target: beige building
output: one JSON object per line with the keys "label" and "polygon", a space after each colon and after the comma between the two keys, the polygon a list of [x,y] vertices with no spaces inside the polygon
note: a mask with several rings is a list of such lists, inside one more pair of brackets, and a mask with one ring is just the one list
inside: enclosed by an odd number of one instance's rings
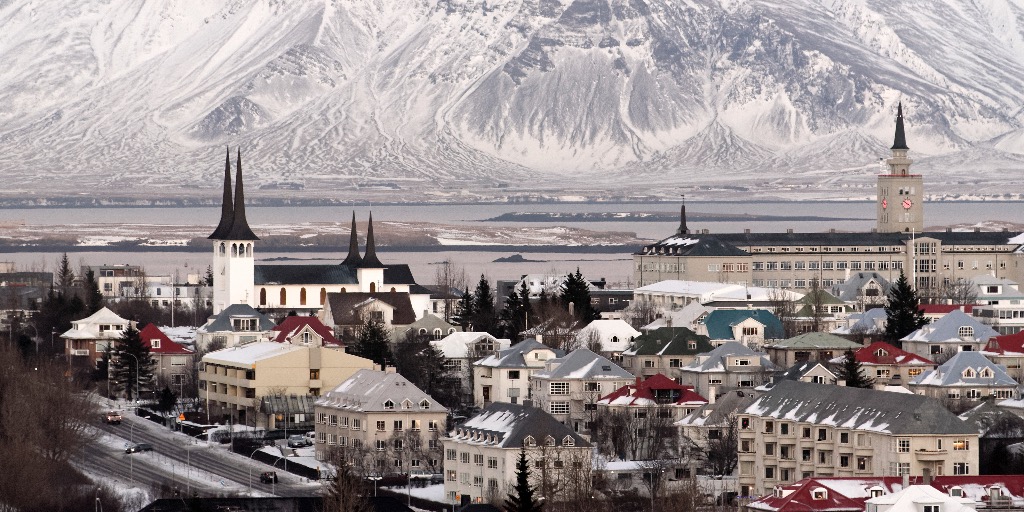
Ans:
{"label": "beige building", "polygon": [[580,348],[563,357],[548,360],[544,370],[534,374],[530,380],[533,389],[532,395],[535,405],[575,431],[589,435],[589,422],[593,421],[598,409],[597,404],[602,397],[634,381],[634,376],[608,359],[586,348]]}
{"label": "beige building", "polygon": [[[200,398],[206,400],[213,418],[231,418],[238,423],[251,423],[276,429],[274,416],[262,418],[254,413],[260,399],[270,395],[319,396],[324,389],[332,389],[359,370],[375,368],[372,361],[347,353],[341,348],[331,348],[310,344],[297,344],[260,341],[214,351],[203,356],[199,375],[200,385]],[[263,420],[269,424],[260,425]]]}
{"label": "beige building", "polygon": [[434,399],[397,373],[361,369],[315,402],[316,456],[318,460],[333,460],[332,451],[358,453],[366,458],[371,472],[378,474],[399,473],[406,474],[417,471],[441,472],[441,443],[448,410]]}
{"label": "beige building", "polygon": [[783,380],[737,415],[739,440],[738,470],[742,496],[769,494],[775,486],[789,484],[803,478],[836,476],[843,477],[871,476],[976,475],[978,470],[978,434],[976,430],[945,409],[939,400],[916,395]]}
{"label": "beige building", "polygon": [[523,403],[522,401],[530,398],[530,380],[533,374],[543,371],[548,360],[564,356],[564,351],[551,348],[536,340],[528,339],[473,363],[474,404],[480,407],[484,407],[493,402]]}

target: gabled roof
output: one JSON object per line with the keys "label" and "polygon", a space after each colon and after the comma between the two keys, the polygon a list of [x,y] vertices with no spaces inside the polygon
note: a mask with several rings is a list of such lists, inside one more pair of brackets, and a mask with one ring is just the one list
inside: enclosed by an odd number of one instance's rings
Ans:
{"label": "gabled roof", "polygon": [[596,336],[600,342],[602,351],[609,352],[620,352],[629,347],[633,340],[641,334],[628,323],[620,319],[599,319],[593,321],[576,333],[576,339],[586,344],[591,336]]}
{"label": "gabled roof", "polygon": [[[346,409],[364,412],[381,412],[392,411],[401,413],[429,411],[446,413],[447,409],[425,392],[398,373],[361,369],[316,401],[316,406]],[[390,407],[386,404],[390,401]]]}
{"label": "gabled roof", "polygon": [[693,391],[693,387],[681,385],[659,373],[651,376],[641,382],[638,377],[636,383],[623,386],[603,397],[599,400],[598,404],[621,406],[652,406],[660,404],[665,405],[693,405],[706,404],[708,400]]}
{"label": "gabled roof", "polygon": [[410,294],[402,292],[381,292],[369,293],[357,292],[335,293],[327,293],[327,300],[324,307],[330,309],[333,320],[336,325],[355,325],[364,323],[360,313],[361,308],[365,307],[370,301],[381,301],[394,309],[392,325],[409,325],[415,321],[416,317],[410,301]]}
{"label": "gabled roof", "polygon": [[796,381],[800,381],[806,375],[817,368],[823,368],[831,377],[832,381],[827,384],[833,384],[838,378],[838,365],[833,363],[824,363],[816,361],[803,361],[795,364],[781,373],[774,376],[771,381],[763,386],[765,389],[769,389],[778,383],[785,380]]}
{"label": "gabled roof", "polygon": [[920,503],[940,505],[943,512],[976,512],[976,507],[974,500],[968,497],[955,497],[940,491],[930,485],[912,485],[906,488],[891,494],[887,494],[866,500],[867,503],[894,510],[917,510]]}
{"label": "gabled roof", "polygon": [[745,414],[826,425],[856,430],[880,432],[898,435],[923,434],[977,434],[976,430],[948,411],[939,400],[919,395],[911,395],[867,389],[792,381],[781,381],[744,410]]}
{"label": "gabled roof", "polygon": [[[629,348],[623,352],[623,355],[662,355],[666,356],[681,355],[694,355],[712,350],[714,348],[707,336],[697,334],[688,328],[684,327],[663,327],[647,332],[637,337]],[[697,343],[694,347],[690,349],[690,342]]]}
{"label": "gabled roof", "polygon": [[532,437],[537,446],[543,446],[546,438],[550,436],[555,440],[556,446],[563,446],[564,439],[571,438],[573,447],[588,447],[592,446],[581,436],[543,410],[522,405],[499,402],[493,402],[448,434],[456,441],[474,444],[489,445],[505,448],[519,449],[524,446],[524,441],[528,436]]}
{"label": "gabled roof", "polygon": [[962,342],[960,331],[961,327],[971,327],[973,331],[973,340],[967,341],[985,341],[992,337],[1000,335],[993,328],[982,323],[958,309],[954,309],[935,321],[926,325],[904,337],[901,341],[942,342]]}
{"label": "gabled roof", "polygon": [[710,312],[713,309],[698,302],[691,302],[679,310],[665,312],[657,319],[641,328],[642,331],[647,332],[663,327],[689,327],[694,324],[704,315]]}
{"label": "gabled roof", "polygon": [[490,340],[494,345],[496,351],[507,349],[511,346],[511,341],[507,339],[499,339],[485,332],[454,332],[440,340],[434,340],[429,343],[440,350],[446,359],[460,359],[473,357],[470,351],[472,345],[484,340]]}
{"label": "gabled roof", "polygon": [[733,356],[747,356],[760,359],[761,367],[751,365],[750,371],[770,371],[778,368],[764,353],[755,351],[744,345],[737,342],[726,342],[710,352],[698,355],[694,361],[682,367],[679,371],[696,372],[722,372],[726,371],[727,358]]}
{"label": "gabled roof", "polygon": [[927,315],[936,316],[944,315],[953,311],[962,311],[969,314],[973,312],[974,305],[939,304],[920,304],[918,309],[923,313]]}
{"label": "gabled roof", "polygon": [[806,349],[845,350],[856,350],[864,347],[860,344],[835,335],[821,332],[810,332],[790,338],[778,341],[767,346],[771,348],[795,350]]}
{"label": "gabled roof", "polygon": [[[854,512],[864,511],[864,497],[858,495],[859,499],[851,498],[834,489],[830,488],[811,477],[789,485],[779,487],[773,494],[761,497],[748,505],[751,510],[767,510],[785,512],[800,510],[805,511]],[[827,489],[823,498],[814,494],[821,489]]]}
{"label": "gabled roof", "polygon": [[849,334],[853,333],[872,334],[877,334],[883,332],[885,323],[887,316],[884,308],[873,308],[861,313],[856,313],[852,314],[847,318],[852,322],[849,327],[839,327],[831,332],[835,334]]}
{"label": "gabled roof", "polygon": [[86,318],[73,321],[76,323],[101,324],[118,324],[127,325],[131,322],[121,317],[106,307],[103,307]]}
{"label": "gabled roof", "polygon": [[287,316],[280,324],[273,327],[272,330],[276,332],[273,340],[280,343],[290,342],[292,338],[307,329],[313,332],[322,338],[323,345],[328,346],[343,346],[344,344],[335,337],[331,329],[323,324],[317,317],[303,316]]}
{"label": "gabled roof", "polygon": [[1005,356],[1024,356],[1024,330],[1014,334],[997,336],[990,338],[986,346],[982,352],[984,353]]}
{"label": "gabled roof", "polygon": [[[527,339],[516,344],[507,349],[499,351],[498,354],[488,356],[474,363],[474,366],[496,367],[509,368],[525,368],[529,366],[525,358],[528,353],[535,350],[548,350],[553,352],[556,357],[561,357],[565,355],[564,351],[558,349],[554,349],[544,344],[533,339]],[[539,366],[535,364],[534,367]]]}
{"label": "gabled roof", "polygon": [[[142,343],[148,346],[152,354],[180,354],[184,355],[193,354],[195,352],[175,342],[165,335],[158,327],[153,324],[147,324],[144,328],[139,331],[139,336]],[[153,339],[159,340],[158,347],[153,347],[152,342]]]}
{"label": "gabled roof", "polygon": [[645,246],[636,254],[645,255],[698,256],[746,256],[750,254],[714,236],[704,235],[677,235],[659,241],[654,244]]}
{"label": "gabled roof", "polygon": [[201,329],[204,333],[234,331],[231,319],[240,317],[247,318],[254,318],[258,319],[258,331],[269,331],[275,326],[274,322],[251,306],[244,304],[232,304],[224,309],[205,325]]}
{"label": "gabled roof", "polygon": [[586,348],[580,348],[563,357],[550,360],[546,363],[546,367],[552,370],[543,370],[534,374],[530,379],[572,379],[587,380],[610,379],[632,379],[633,375],[610,360]]}
{"label": "gabled roof", "polygon": [[753,319],[765,326],[764,339],[780,339],[784,334],[782,322],[769,311],[765,309],[717,309],[708,313],[703,322],[707,329],[709,337],[713,340],[735,340],[732,327],[748,319]]}
{"label": "gabled roof", "polygon": [[756,400],[756,395],[750,390],[733,390],[720,395],[714,403],[708,403],[685,416],[675,423],[676,426],[715,426],[724,425],[733,417],[733,413],[744,410]]}
{"label": "gabled roof", "polygon": [[431,313],[425,313],[422,318],[416,320],[408,325],[412,329],[425,329],[429,332],[436,328],[442,329],[442,330],[446,335],[449,329],[458,329],[458,327],[447,322],[442,318]]}
{"label": "gabled roof", "polygon": [[[924,386],[958,387],[987,386],[1011,386],[1016,387],[1018,383],[1006,373],[1005,366],[995,364],[979,352],[971,351],[961,351],[934,370],[927,371],[911,380],[910,384]],[[981,372],[986,369],[991,373],[991,377],[981,377]],[[967,377],[963,374],[969,370],[974,377]]]}
{"label": "gabled roof", "polygon": [[[873,365],[882,365],[935,366],[936,363],[918,355],[903,350],[885,342],[879,341],[859,349],[854,352],[855,359],[862,364]],[[840,356],[833,360],[833,362],[841,362],[845,356]]]}
{"label": "gabled roof", "polygon": [[891,284],[885,277],[876,272],[855,272],[844,282],[834,285],[831,289],[831,293],[840,300],[847,302],[854,302],[860,299],[860,291],[869,283],[873,281],[879,284],[880,290],[880,297],[883,298],[888,294]]}

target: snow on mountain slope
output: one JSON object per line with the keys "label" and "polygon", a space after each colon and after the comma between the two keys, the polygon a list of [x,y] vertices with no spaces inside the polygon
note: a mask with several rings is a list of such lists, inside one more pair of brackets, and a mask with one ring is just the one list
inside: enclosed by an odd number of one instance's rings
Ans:
{"label": "snow on mountain slope", "polygon": [[304,2],[89,0],[65,2],[0,1],[0,120],[0,163],[11,195],[114,191],[119,195],[214,194],[224,145],[241,146],[249,185],[304,184],[306,196],[357,197],[368,194],[418,199],[448,196],[463,188],[494,197],[534,191],[578,188],[656,192],[693,183],[806,183],[837,189],[871,179],[891,140],[896,103],[905,104],[909,145],[921,171],[953,190],[957,174],[968,164],[976,190],[1005,190],[1024,154],[1024,0],[896,2],[881,0],[330,0]]}

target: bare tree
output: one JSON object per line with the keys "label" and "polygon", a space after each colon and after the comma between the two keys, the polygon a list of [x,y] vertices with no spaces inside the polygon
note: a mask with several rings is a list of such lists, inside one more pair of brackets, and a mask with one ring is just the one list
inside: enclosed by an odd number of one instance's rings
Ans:
{"label": "bare tree", "polygon": [[809,308],[812,332],[821,332],[821,323],[826,313],[825,294],[825,290],[821,288],[819,279],[815,277],[811,279],[809,293],[806,295],[805,300]]}
{"label": "bare tree", "polygon": [[944,281],[939,292],[943,300],[950,304],[964,305],[976,303],[978,298],[977,289],[972,281],[961,278],[954,280]]}
{"label": "bare tree", "polygon": [[784,334],[785,338],[794,337],[797,333],[797,326],[795,318],[796,314],[796,303],[789,295],[786,291],[780,288],[771,288],[768,294],[768,307],[772,312],[783,324]]}
{"label": "bare tree", "polygon": [[322,490],[323,504],[322,512],[368,512],[372,510],[366,495],[366,488],[356,460],[361,460],[363,456],[345,450],[329,451],[330,461],[334,468],[334,475],[327,482]]}
{"label": "bare tree", "polygon": [[456,293],[460,292],[467,287],[466,277],[464,268],[455,264],[451,258],[447,258],[438,265],[435,272],[435,282],[439,293],[443,295],[444,313],[444,320],[450,323],[458,300]]}
{"label": "bare tree", "polygon": [[644,300],[638,300],[632,302],[629,307],[623,311],[623,319],[635,329],[639,330],[644,326],[649,324],[655,320],[660,310],[654,303]]}
{"label": "bare tree", "polygon": [[718,428],[706,429],[705,471],[713,475],[731,475],[738,464],[738,441],[737,420],[735,415],[729,415],[723,425]]}

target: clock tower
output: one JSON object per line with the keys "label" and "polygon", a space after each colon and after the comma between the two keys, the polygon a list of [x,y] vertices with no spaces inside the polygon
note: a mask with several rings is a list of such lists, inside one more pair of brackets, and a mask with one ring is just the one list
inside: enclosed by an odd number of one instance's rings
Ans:
{"label": "clock tower", "polygon": [[908,148],[905,135],[902,102],[898,107],[894,143],[891,149],[891,156],[886,162],[888,173],[879,175],[877,179],[877,232],[921,232],[924,226],[923,219],[923,177],[919,174],[910,174],[908,170],[913,161],[907,157]]}

